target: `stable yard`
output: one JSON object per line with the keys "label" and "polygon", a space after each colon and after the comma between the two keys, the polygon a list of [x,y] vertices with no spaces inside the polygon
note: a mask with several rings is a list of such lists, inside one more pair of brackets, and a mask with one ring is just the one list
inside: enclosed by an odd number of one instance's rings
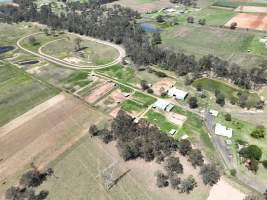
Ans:
{"label": "stable yard", "polygon": [[169,78],[164,78],[154,84],[152,85],[152,89],[156,95],[160,95],[164,92],[165,92],[171,88],[171,87],[175,85],[176,81],[176,80]]}
{"label": "stable yard", "polygon": [[[76,199],[88,199],[131,200],[164,200],[167,196],[169,200],[181,199],[182,200],[205,200],[207,199],[210,188],[206,186],[204,186],[198,174],[198,169],[194,169],[187,160],[187,159],[179,155],[180,161],[184,167],[184,174],[180,177],[185,177],[191,174],[196,178],[198,185],[191,194],[181,194],[174,190],[167,188],[159,189],[156,185],[156,180],[154,174],[157,170],[162,168],[162,166],[154,162],[146,162],[139,159],[125,162],[120,157],[114,142],[107,145],[94,138],[85,137],[54,161],[49,164],[55,171],[55,175],[48,179],[40,188],[48,190],[49,192],[48,200],[61,199],[69,200]],[[114,177],[115,179],[124,174],[114,187],[109,191],[104,190],[102,179],[98,177],[99,172],[111,164],[114,161],[118,161],[114,171]]]}
{"label": "stable yard", "polygon": [[0,129],[0,152],[2,160],[1,163],[0,177],[1,183],[6,182],[6,185],[1,187],[0,193],[2,194],[3,190],[11,184],[15,184],[14,181],[16,181],[15,177],[19,176],[24,170],[29,168],[29,164],[33,162],[39,167],[41,168],[62,153],[81,137],[87,134],[88,129],[91,124],[101,122],[102,124],[106,120],[105,116],[89,107],[76,98],[66,94],[60,94],[36,107],[18,118],[12,121]]}
{"label": "stable yard", "polygon": [[225,25],[225,26],[230,27],[230,25],[234,22],[236,22],[238,28],[249,29],[261,30],[266,30],[267,22],[267,14],[260,14],[242,13],[238,13],[238,14],[228,21]]}
{"label": "stable yard", "polygon": [[59,92],[59,91],[51,86],[41,82],[29,76],[21,70],[18,69],[14,66],[9,64],[5,63],[1,63],[0,72],[0,108],[1,112],[0,113],[0,126],[1,126],[13,119],[29,110],[33,107],[41,103],[55,95]]}

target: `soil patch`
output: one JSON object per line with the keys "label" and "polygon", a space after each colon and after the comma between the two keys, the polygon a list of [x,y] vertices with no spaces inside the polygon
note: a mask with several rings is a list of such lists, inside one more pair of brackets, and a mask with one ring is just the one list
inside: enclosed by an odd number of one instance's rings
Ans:
{"label": "soil patch", "polygon": [[236,22],[238,28],[245,28],[259,30],[265,30],[267,25],[267,14],[258,14],[242,13],[238,13],[238,14],[228,21],[225,25],[226,26],[230,27],[230,25],[234,22]]}
{"label": "soil patch", "polygon": [[112,89],[114,85],[111,83],[107,82],[105,83],[100,87],[92,91],[91,94],[85,97],[85,100],[90,103],[93,103],[104,95]]}
{"label": "soil patch", "polygon": [[186,116],[171,112],[164,112],[166,113],[165,115],[169,121],[177,125],[181,126],[183,125],[187,118]]}
{"label": "soil patch", "polygon": [[174,79],[169,78],[165,78],[159,81],[154,84],[153,84],[152,88],[155,94],[157,95],[161,95],[162,92],[166,91],[173,86],[176,82]]}

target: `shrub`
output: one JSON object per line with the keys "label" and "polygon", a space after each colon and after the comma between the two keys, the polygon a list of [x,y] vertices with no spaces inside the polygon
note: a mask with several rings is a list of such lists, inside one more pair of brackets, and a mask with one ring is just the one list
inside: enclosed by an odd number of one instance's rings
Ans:
{"label": "shrub", "polygon": [[262,165],[265,166],[263,167],[267,169],[267,160],[263,160],[262,163]]}
{"label": "shrub", "polygon": [[187,22],[190,23],[194,23],[194,18],[191,16],[190,15],[187,19]]}
{"label": "shrub", "polygon": [[201,177],[202,175],[202,179],[204,183],[204,184],[212,186],[217,183],[220,178],[220,173],[218,169],[217,169],[215,165],[211,164],[207,164],[203,165],[203,166],[200,171]]}
{"label": "shrub", "polygon": [[188,154],[192,149],[191,142],[189,140],[185,139],[184,140],[180,140],[178,146],[179,151],[183,156],[188,155]]}
{"label": "shrub", "polygon": [[178,189],[179,184],[181,183],[181,179],[178,177],[174,176],[170,176],[169,180],[170,184],[173,189]]}
{"label": "shrub", "polygon": [[198,149],[192,149],[189,153],[189,157],[188,161],[192,163],[191,164],[195,167],[197,166],[201,166],[205,163],[204,162],[203,156],[200,150]]}
{"label": "shrub", "polygon": [[188,101],[189,107],[192,108],[197,108],[198,107],[197,98],[195,97],[190,97]]}
{"label": "shrub", "polygon": [[230,29],[236,29],[238,24],[236,22],[232,22],[230,26]]}
{"label": "shrub", "polygon": [[247,147],[245,147],[241,149],[239,153],[241,157],[243,157],[247,159],[254,160],[258,160],[258,161],[260,160],[262,155],[262,151],[258,146],[254,145],[250,145]]}
{"label": "shrub", "polygon": [[228,112],[225,116],[225,120],[227,121],[231,121],[231,116]]}
{"label": "shrub", "polygon": [[178,157],[174,157],[170,156],[172,157],[167,158],[165,165],[165,168],[168,173],[169,174],[176,173],[178,174],[183,173],[183,167],[181,163],[180,162]]}
{"label": "shrub", "polygon": [[169,185],[168,180],[168,176],[161,172],[157,172],[156,175],[157,179],[157,183],[156,183],[159,188],[166,187]]}
{"label": "shrub", "polygon": [[149,89],[148,87],[147,92],[151,94],[155,92],[150,88]]}
{"label": "shrub", "polygon": [[197,188],[197,184],[193,176],[191,175],[186,178],[187,179],[182,180],[180,185],[179,186],[179,192],[183,193],[187,192],[185,193],[190,193],[196,186]]}
{"label": "shrub", "polygon": [[264,131],[265,128],[261,126],[257,126],[259,127],[256,127],[256,129],[252,131],[250,135],[255,138],[264,138],[265,134],[265,129]]}
{"label": "shrub", "polygon": [[99,131],[96,125],[92,125],[89,129],[89,133],[93,136],[97,136],[99,133]]}
{"label": "shrub", "polygon": [[237,169],[232,169],[231,168],[230,173],[232,176],[236,176],[237,171],[235,170]]}

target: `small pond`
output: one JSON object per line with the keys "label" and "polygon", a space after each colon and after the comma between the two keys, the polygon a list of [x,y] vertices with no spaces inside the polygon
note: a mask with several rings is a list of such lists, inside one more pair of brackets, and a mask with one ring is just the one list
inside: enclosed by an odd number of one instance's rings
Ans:
{"label": "small pond", "polygon": [[160,32],[161,30],[157,28],[153,25],[148,23],[141,23],[140,25],[141,27],[145,32],[152,33]]}
{"label": "small pond", "polygon": [[39,63],[39,61],[37,60],[32,60],[28,61],[22,61],[18,63],[21,65],[31,65]]}
{"label": "small pond", "polygon": [[15,47],[13,46],[0,46],[0,54],[2,54],[15,49]]}

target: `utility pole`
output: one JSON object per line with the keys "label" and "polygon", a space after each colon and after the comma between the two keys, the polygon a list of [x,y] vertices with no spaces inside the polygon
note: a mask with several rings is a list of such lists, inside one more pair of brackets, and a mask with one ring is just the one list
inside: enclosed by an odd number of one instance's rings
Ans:
{"label": "utility pole", "polygon": [[103,178],[105,188],[107,191],[111,189],[115,182],[115,179],[113,177],[114,171],[117,163],[118,163],[117,161],[113,161],[110,165],[101,171],[97,176],[97,177],[101,176],[102,180]]}

